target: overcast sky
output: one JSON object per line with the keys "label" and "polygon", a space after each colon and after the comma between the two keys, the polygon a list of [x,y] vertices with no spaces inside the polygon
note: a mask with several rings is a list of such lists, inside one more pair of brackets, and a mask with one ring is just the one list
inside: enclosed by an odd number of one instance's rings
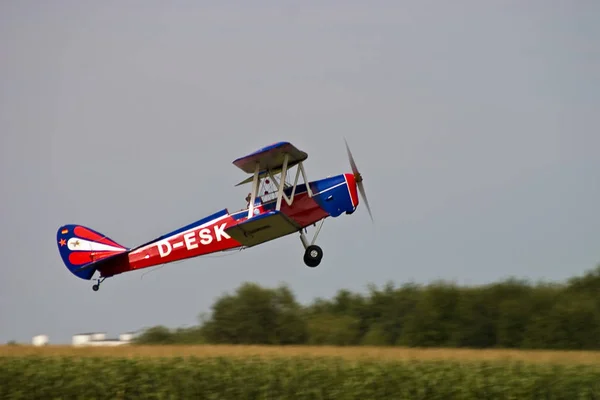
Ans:
{"label": "overcast sky", "polygon": [[[0,2],[0,252],[0,341],[30,341],[33,334],[46,333],[54,343],[69,342],[73,334],[83,331],[106,331],[109,335],[159,324],[175,327],[195,324],[218,296],[249,280],[270,287],[286,282],[302,302],[333,296],[341,287],[364,292],[368,283],[449,280],[462,284],[482,284],[510,277],[559,281],[594,268],[600,260],[599,112],[600,108],[600,3],[593,1],[346,1],[315,2],[89,1],[18,1]],[[314,270],[303,265],[301,243],[297,234],[224,257],[207,257],[119,275],[104,282],[99,292],[92,292],[92,283],[73,276],[62,264],[55,239],[57,227],[67,222],[88,225],[130,248],[223,208],[234,211],[244,207],[248,187],[233,187],[247,176],[230,163],[237,158],[275,141],[288,140],[309,154],[305,169],[312,180],[350,170],[342,138],[346,137],[362,174],[376,224],[372,225],[364,206],[353,215],[327,220],[317,242],[325,250],[322,264]]]}

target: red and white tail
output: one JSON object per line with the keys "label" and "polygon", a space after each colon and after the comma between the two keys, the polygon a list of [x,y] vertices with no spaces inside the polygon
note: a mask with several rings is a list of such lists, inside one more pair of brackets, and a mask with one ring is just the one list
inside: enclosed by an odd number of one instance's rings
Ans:
{"label": "red and white tail", "polygon": [[69,224],[60,227],[57,232],[57,243],[60,255],[65,265],[69,270],[73,274],[81,279],[90,280],[100,265],[106,260],[111,259],[117,256],[127,254],[130,250],[104,235],[91,229],[81,225]]}

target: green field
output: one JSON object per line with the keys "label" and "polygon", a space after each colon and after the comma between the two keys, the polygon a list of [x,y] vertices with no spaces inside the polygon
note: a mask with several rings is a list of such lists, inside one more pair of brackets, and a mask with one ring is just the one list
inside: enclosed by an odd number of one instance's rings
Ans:
{"label": "green field", "polygon": [[50,347],[41,349],[22,346],[3,346],[0,350],[0,399],[135,399],[139,398],[168,399],[194,398],[221,399],[479,399],[491,398],[512,399],[542,398],[547,399],[600,399],[600,360],[596,353],[555,352],[555,359],[548,356],[553,352],[520,352],[486,351],[466,350],[435,350],[366,348],[286,348],[251,346],[194,346],[99,348]]}

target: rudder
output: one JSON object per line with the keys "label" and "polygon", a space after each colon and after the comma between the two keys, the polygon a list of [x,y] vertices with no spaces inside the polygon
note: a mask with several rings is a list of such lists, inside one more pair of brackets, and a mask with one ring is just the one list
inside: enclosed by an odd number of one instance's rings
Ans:
{"label": "rudder", "polygon": [[81,225],[73,224],[68,224],[60,227],[57,232],[57,245],[63,262],[70,272],[81,279],[90,280],[97,269],[92,265],[98,262],[129,251],[129,249],[121,245],[104,235],[94,230]]}

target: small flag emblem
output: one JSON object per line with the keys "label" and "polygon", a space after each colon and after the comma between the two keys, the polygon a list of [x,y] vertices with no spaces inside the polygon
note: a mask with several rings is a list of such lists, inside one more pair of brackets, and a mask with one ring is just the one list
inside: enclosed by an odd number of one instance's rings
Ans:
{"label": "small flag emblem", "polygon": [[61,234],[65,234],[68,233],[68,229],[63,229],[61,232]]}

